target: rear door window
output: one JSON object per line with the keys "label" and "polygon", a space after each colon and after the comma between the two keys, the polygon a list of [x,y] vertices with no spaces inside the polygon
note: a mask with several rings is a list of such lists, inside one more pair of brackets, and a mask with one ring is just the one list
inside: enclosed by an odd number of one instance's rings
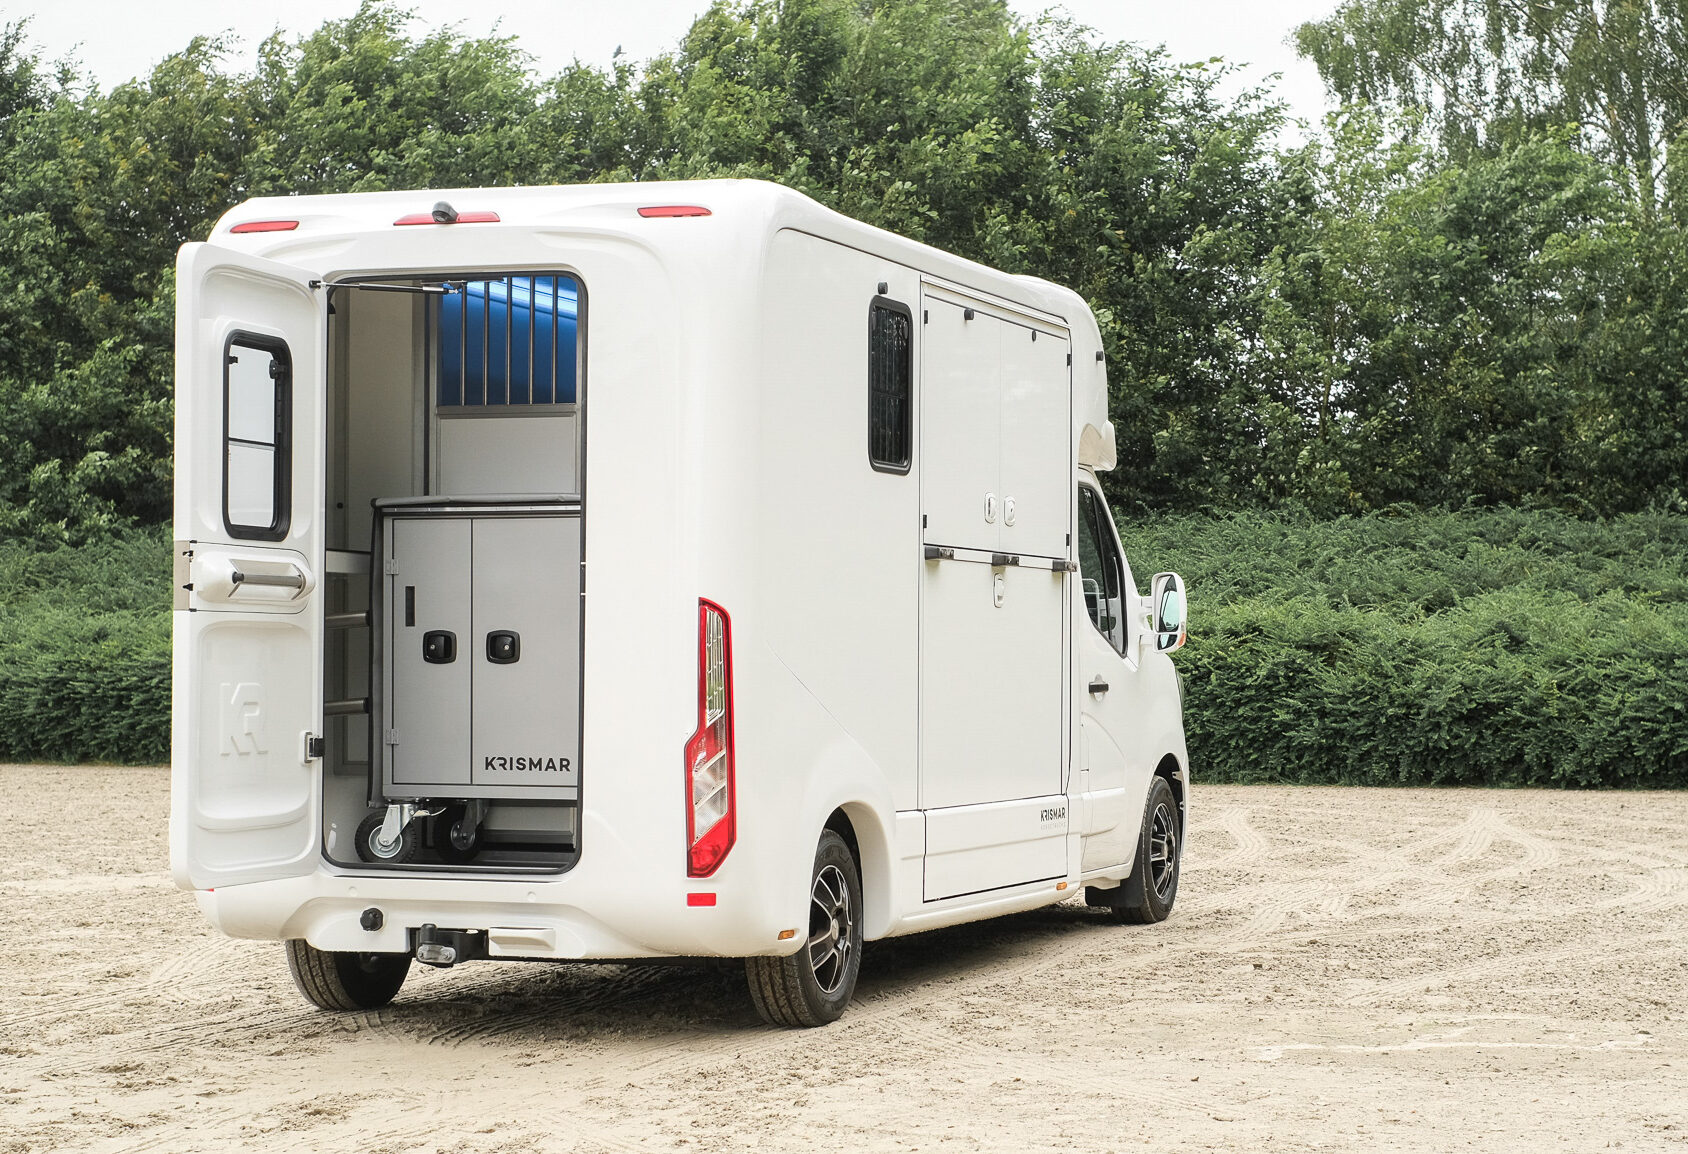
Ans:
{"label": "rear door window", "polygon": [[224,348],[224,522],[232,537],[276,541],[286,537],[290,516],[290,450],[288,433],[291,404],[291,359],[286,343],[276,338],[236,332]]}

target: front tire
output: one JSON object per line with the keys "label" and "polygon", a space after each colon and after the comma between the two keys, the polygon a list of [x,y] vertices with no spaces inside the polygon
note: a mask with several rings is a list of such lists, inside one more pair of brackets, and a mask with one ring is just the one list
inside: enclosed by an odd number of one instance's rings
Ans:
{"label": "front tire", "polygon": [[308,1001],[322,1009],[338,1011],[371,1010],[388,1004],[401,988],[409,970],[410,957],[406,954],[363,953],[319,950],[301,939],[284,942],[288,965],[297,988]]}
{"label": "front tire", "polygon": [[1106,906],[1117,921],[1128,924],[1149,924],[1163,921],[1169,916],[1176,898],[1181,868],[1182,824],[1176,799],[1168,780],[1158,775],[1153,778],[1146,803],[1132,873],[1121,885],[1111,890],[1089,890],[1086,897],[1090,904]]}
{"label": "front tire", "polygon": [[747,977],[753,1002],[762,1018],[772,1025],[790,1027],[816,1027],[839,1019],[853,995],[859,972],[863,939],[861,886],[858,864],[844,839],[830,828],[820,838],[812,872],[808,937],[795,954],[785,957],[754,957],[746,959]]}

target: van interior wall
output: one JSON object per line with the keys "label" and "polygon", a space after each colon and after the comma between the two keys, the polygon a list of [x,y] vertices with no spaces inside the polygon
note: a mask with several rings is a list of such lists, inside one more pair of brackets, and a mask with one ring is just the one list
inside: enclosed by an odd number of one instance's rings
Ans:
{"label": "van interior wall", "polygon": [[[409,294],[340,289],[334,295],[329,337],[327,480],[324,519],[328,549],[367,557],[372,549],[373,499],[419,495],[424,491],[425,396],[423,298]],[[324,768],[324,834],[331,858],[355,862],[351,835],[368,810],[371,771],[370,756],[371,719],[366,713],[327,717]],[[366,626],[325,630],[325,696],[331,700],[370,697],[370,631]],[[327,615],[369,611],[369,568],[357,564],[361,572],[329,572]]]}

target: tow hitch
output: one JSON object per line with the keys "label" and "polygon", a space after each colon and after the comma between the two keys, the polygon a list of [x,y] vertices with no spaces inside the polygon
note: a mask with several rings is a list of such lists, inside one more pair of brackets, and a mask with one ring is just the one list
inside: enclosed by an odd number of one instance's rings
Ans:
{"label": "tow hitch", "polygon": [[432,924],[425,924],[413,932],[413,952],[417,961],[440,968],[447,968],[463,962],[487,957],[487,937],[484,931],[440,929]]}

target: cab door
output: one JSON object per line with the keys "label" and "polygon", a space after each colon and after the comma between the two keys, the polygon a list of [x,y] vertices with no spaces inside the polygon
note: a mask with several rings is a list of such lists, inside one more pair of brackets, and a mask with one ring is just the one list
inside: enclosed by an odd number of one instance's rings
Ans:
{"label": "cab door", "polygon": [[197,890],[308,873],[316,867],[319,780],[312,737],[322,732],[321,613],[317,595],[324,549],[321,536],[326,318],[321,297],[305,271],[210,244],[185,245],[177,266],[175,565],[171,860],[177,884]]}
{"label": "cab door", "polygon": [[1084,608],[1077,625],[1078,682],[1075,689],[1080,698],[1080,794],[1081,870],[1105,868],[1132,860],[1139,832],[1139,812],[1153,767],[1139,735],[1144,730],[1138,654],[1142,628],[1137,591],[1102,493],[1090,478],[1079,481],[1077,498],[1079,584]]}

